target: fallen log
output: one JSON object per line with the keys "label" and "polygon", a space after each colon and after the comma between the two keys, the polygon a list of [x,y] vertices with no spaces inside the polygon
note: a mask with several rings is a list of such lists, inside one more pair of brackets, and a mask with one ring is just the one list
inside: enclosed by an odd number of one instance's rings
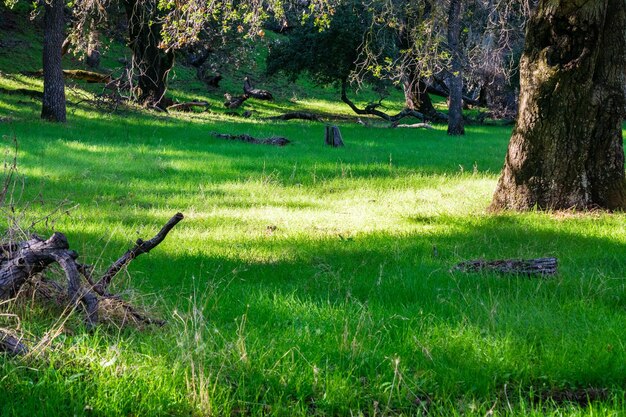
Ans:
{"label": "fallen log", "polygon": [[249,97],[250,96],[245,95],[245,94],[241,96],[233,96],[229,93],[225,93],[224,96],[225,100],[224,105],[227,108],[231,109],[235,109],[241,106]]}
{"label": "fallen log", "polygon": [[[8,300],[16,297],[25,287],[30,287],[34,297],[53,301],[72,310],[76,308],[84,312],[87,327],[92,328],[97,325],[102,317],[109,318],[116,314],[125,317],[124,320],[146,324],[164,324],[164,322],[150,318],[116,296],[109,293],[108,289],[114,277],[136,257],[148,252],[160,244],[168,234],[183,218],[182,213],[176,213],[152,239],[145,241],[138,239],[135,246],[113,263],[94,285],[94,267],[77,263],[78,254],[69,248],[67,238],[62,233],[56,232],[47,240],[34,235],[30,240],[0,245],[0,300]],[[0,329],[0,350],[22,355],[28,350],[21,341],[10,333]],[[64,272],[66,285],[44,278],[39,275],[56,262]]]}
{"label": "fallen log", "polygon": [[[107,74],[84,70],[63,70],[63,74],[65,78],[77,80],[84,81],[88,83],[99,83],[106,84],[112,81],[113,79],[111,75]],[[32,77],[43,77],[43,70],[39,70],[37,71],[25,71],[21,72],[21,74]]]}
{"label": "fallen log", "polygon": [[191,102],[178,103],[168,106],[167,109],[168,111],[173,110],[171,111],[191,112],[194,107],[204,107],[205,112],[209,107],[209,103],[205,101],[189,101]]}
{"label": "fallen log", "polygon": [[236,135],[228,134],[213,133],[212,135],[218,138],[229,140],[237,141],[241,141],[249,143],[258,144],[270,145],[282,147],[292,142],[283,137],[277,137],[263,138],[261,139],[252,137],[252,136],[245,134]]}
{"label": "fallen log", "polygon": [[244,79],[244,84],[243,88],[244,94],[250,97],[261,100],[273,100],[273,95],[269,91],[255,88],[251,84],[250,79],[246,76]]}
{"label": "fallen log", "polygon": [[435,128],[431,125],[427,123],[417,123],[413,124],[392,124],[391,127],[394,128],[418,128],[429,129],[433,129]]}
{"label": "fallen log", "polygon": [[475,260],[465,261],[458,264],[451,268],[451,271],[459,271],[468,273],[473,272],[495,272],[503,274],[508,274],[532,276],[551,276],[557,273],[558,262],[557,258],[539,258],[535,259],[514,259],[489,261],[483,260]]}
{"label": "fallen log", "polygon": [[321,122],[323,121],[322,117],[316,114],[304,112],[289,112],[278,116],[274,116],[265,118],[265,120],[285,120],[285,121],[297,119],[300,120],[304,120]]}
{"label": "fallen log", "polygon": [[15,355],[23,355],[28,353],[28,349],[21,341],[19,337],[5,330],[0,329],[0,352],[6,352]]}

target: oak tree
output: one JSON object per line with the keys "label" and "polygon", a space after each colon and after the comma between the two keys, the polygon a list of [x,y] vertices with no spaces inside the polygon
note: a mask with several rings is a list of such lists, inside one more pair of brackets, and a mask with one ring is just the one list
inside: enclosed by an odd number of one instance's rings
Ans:
{"label": "oak tree", "polygon": [[625,104],[626,60],[626,0],[599,0],[595,1],[573,0],[542,0],[527,27],[526,44],[521,63],[521,86],[519,114],[509,145],[503,170],[491,204],[491,209],[527,210],[535,207],[541,209],[626,209],[626,190],[622,128]]}

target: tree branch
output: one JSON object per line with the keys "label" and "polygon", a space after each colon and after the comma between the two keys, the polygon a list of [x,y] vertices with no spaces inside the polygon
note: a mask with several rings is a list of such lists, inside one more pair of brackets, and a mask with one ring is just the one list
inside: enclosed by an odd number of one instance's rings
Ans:
{"label": "tree branch", "polygon": [[170,231],[184,218],[183,213],[178,213],[173,216],[153,238],[147,241],[143,241],[142,239],[138,239],[135,246],[126,252],[125,254],[112,264],[106,272],[96,284],[95,288],[98,293],[105,293],[112,280],[118,272],[138,256],[144,253],[147,253],[162,242]]}
{"label": "tree branch", "polygon": [[422,113],[406,108],[395,115],[390,115],[377,109],[376,106],[372,106],[370,105],[363,109],[358,108],[347,96],[347,80],[343,79],[341,86],[341,100],[345,103],[358,115],[371,115],[379,117],[393,124],[406,117],[414,117],[424,121],[428,118]]}

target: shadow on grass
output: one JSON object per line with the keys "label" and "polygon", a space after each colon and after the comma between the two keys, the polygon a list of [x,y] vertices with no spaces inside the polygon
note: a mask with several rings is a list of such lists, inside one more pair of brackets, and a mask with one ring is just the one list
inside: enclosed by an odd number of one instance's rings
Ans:
{"label": "shadow on grass", "polygon": [[[226,243],[225,255],[169,253],[165,247],[136,260],[131,267],[132,286],[141,281],[141,290],[161,295],[172,308],[180,308],[194,291],[208,294],[203,312],[207,320],[233,343],[239,331],[237,320],[246,315],[247,354],[259,362],[252,371],[233,365],[244,382],[255,373],[262,375],[290,349],[297,349],[302,358],[295,368],[308,367],[307,362],[326,364],[326,372],[359,386],[361,379],[373,380],[370,388],[360,392],[381,400],[377,385],[394,380],[393,358],[401,358],[401,372],[408,378],[407,387],[434,398],[469,396],[492,398],[508,385],[509,389],[538,392],[564,387],[616,387],[624,383],[626,352],[623,344],[626,319],[626,296],[623,259],[624,243],[607,238],[591,237],[572,231],[533,227],[529,218],[498,216],[457,222],[443,221],[441,230],[424,237],[418,233],[397,236],[384,234],[358,235],[349,241],[338,237],[319,240],[283,239],[279,237]],[[459,260],[484,257],[488,258],[558,256],[562,272],[554,278],[538,278],[447,272]],[[236,254],[257,250],[272,259],[254,262]],[[92,241],[93,236],[73,234],[78,241]],[[341,395],[327,406],[340,408]],[[169,238],[171,245],[179,245],[175,231]],[[284,388],[299,396],[297,385]],[[430,218],[430,224],[438,224],[438,218]]]}

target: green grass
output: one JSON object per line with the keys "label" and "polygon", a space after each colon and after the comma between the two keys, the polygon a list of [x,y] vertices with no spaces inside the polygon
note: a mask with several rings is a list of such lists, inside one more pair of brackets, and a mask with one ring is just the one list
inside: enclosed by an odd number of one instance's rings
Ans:
{"label": "green grass", "polygon": [[[70,106],[70,122],[62,127],[37,120],[38,105],[10,95],[0,102],[13,121],[1,124],[2,134],[19,140],[19,166],[25,182],[18,213],[21,223],[45,235],[54,230],[63,231],[85,260],[103,269],[140,237],[150,237],[177,210],[187,216],[159,248],[132,263],[127,274],[118,278],[118,289],[154,309],[170,322],[165,328],[142,331],[107,328],[85,335],[76,316],[55,343],[58,348],[42,357],[27,360],[4,358],[0,409],[6,415],[197,415],[260,414],[283,415],[417,414],[426,405],[435,414],[483,415],[489,411],[533,415],[619,415],[624,411],[623,392],[626,361],[624,249],[626,240],[625,215],[540,213],[492,215],[485,213],[505,151],[509,132],[506,128],[469,128],[466,138],[449,138],[441,128],[433,131],[397,130],[342,124],[345,149],[324,148],[322,123],[262,123],[206,114],[176,117],[135,112],[124,115],[99,114],[79,106]],[[560,260],[560,275],[550,280],[450,273],[448,268],[464,259],[555,256]],[[545,393],[589,387],[607,388],[606,398],[589,406],[551,404]],[[294,144],[281,148],[236,143],[212,138],[211,131],[287,136]],[[35,338],[54,323],[44,312],[23,310],[22,327]],[[40,221],[60,205],[65,208],[44,221]]]}
{"label": "green grass", "polygon": [[[62,230],[83,261],[102,271],[139,238],[149,238],[178,210],[186,217],[157,249],[135,260],[115,281],[116,291],[169,321],[165,327],[140,330],[102,326],[92,333],[85,332],[78,312],[59,322],[58,313],[34,304],[2,305],[3,312],[17,312],[18,317],[0,315],[0,327],[19,327],[34,345],[51,329],[60,330],[43,354],[20,358],[0,357],[0,415],[22,416],[307,415],[434,415],[617,416],[625,414],[626,360],[626,214],[558,213],[490,214],[486,212],[505,153],[510,130],[502,127],[468,127],[465,138],[448,138],[443,127],[432,130],[368,128],[351,123],[340,124],[346,147],[339,149],[324,147],[322,123],[267,122],[228,115],[219,109],[221,92],[209,94],[191,81],[189,69],[179,68],[173,86],[173,95],[182,99],[200,97],[211,101],[212,112],[190,115],[149,113],[130,108],[119,114],[101,113],[83,104],[70,104],[66,126],[39,121],[39,103],[21,96],[0,96],[0,135],[7,153],[14,137],[19,142],[19,185],[13,194],[16,211],[3,207],[0,226],[4,231],[15,224],[43,235]],[[467,259],[527,258],[557,256],[560,274],[547,279],[450,272],[452,265]],[[276,103],[249,103],[256,117],[304,108],[326,113],[350,114],[329,89],[317,95],[304,83],[296,101],[285,92]],[[287,136],[294,143],[282,149],[218,140],[210,132]],[[0,88],[41,88],[40,80],[14,75],[0,58]],[[562,402],[561,397],[592,387],[603,392],[589,403]],[[77,103],[80,97],[69,94],[70,103]]]}

